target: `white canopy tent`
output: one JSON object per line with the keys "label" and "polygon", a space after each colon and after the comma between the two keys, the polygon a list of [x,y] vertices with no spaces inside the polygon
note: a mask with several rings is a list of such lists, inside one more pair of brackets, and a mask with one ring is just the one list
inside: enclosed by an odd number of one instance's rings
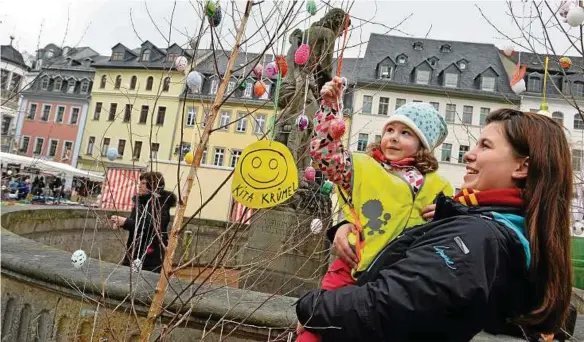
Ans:
{"label": "white canopy tent", "polygon": [[23,167],[31,167],[39,169],[41,171],[52,173],[63,173],[72,176],[88,178],[93,181],[103,181],[106,179],[103,175],[93,172],[78,169],[70,165],[62,163],[23,156],[2,152],[0,152],[0,161],[3,163],[10,163],[19,164]]}

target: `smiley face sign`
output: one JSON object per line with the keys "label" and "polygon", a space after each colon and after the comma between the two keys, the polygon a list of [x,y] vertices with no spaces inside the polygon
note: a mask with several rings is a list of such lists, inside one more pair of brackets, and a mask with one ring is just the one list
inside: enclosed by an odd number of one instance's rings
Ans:
{"label": "smiley face sign", "polygon": [[297,169],[292,155],[285,145],[275,141],[261,140],[248,146],[243,152],[236,166],[231,189],[233,198],[247,207],[257,209],[273,207],[289,199],[298,190],[298,178]]}

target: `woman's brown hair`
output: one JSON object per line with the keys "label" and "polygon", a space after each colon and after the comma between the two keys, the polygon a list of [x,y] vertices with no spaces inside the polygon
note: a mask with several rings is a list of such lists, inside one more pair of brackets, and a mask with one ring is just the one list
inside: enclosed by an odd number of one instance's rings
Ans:
{"label": "woman's brown hair", "polygon": [[489,114],[486,123],[500,123],[504,129],[504,133],[514,152],[517,157],[528,157],[528,172],[524,184],[517,184],[522,188],[525,201],[525,215],[527,234],[531,252],[530,278],[535,286],[536,306],[532,311],[518,318],[518,322],[536,327],[545,333],[551,333],[564,326],[569,310],[572,285],[572,270],[570,258],[570,210],[573,188],[573,177],[570,148],[562,127],[554,120],[543,115],[509,109],[500,109]]}
{"label": "woman's brown hair", "polygon": [[[414,166],[423,174],[424,174],[436,171],[438,168],[438,162],[433,153],[422,147],[413,157],[415,159]],[[371,157],[374,149],[380,149],[380,144],[375,142],[369,144],[366,149],[366,153]]]}

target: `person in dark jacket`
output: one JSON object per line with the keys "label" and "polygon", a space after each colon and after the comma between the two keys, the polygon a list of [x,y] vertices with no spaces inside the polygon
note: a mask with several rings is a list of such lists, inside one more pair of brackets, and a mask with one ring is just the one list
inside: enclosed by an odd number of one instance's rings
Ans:
{"label": "person in dark jacket", "polygon": [[[465,154],[466,170],[462,191],[453,198],[439,197],[434,207],[426,208],[425,217],[433,218],[431,222],[408,229],[383,249],[368,269],[360,275],[357,284],[330,291],[312,290],[298,300],[296,311],[301,328],[321,335],[324,341],[469,341],[482,330],[492,333],[501,333],[548,338],[566,326],[570,305],[572,270],[570,262],[570,206],[573,188],[573,178],[569,146],[561,126],[549,117],[507,109],[491,112],[475,148]],[[342,221],[329,234],[339,255],[352,265],[356,258],[346,240],[351,225]]]}
{"label": "person in dark jacket", "polygon": [[114,228],[121,227],[129,232],[126,248],[126,253],[123,264],[127,266],[137,259],[141,260],[141,269],[151,271],[160,272],[168,239],[167,227],[170,221],[170,208],[176,206],[177,198],[172,192],[164,190],[165,180],[160,172],[149,172],[141,175],[138,193],[133,199],[134,205],[129,217],[112,216],[111,220]]}

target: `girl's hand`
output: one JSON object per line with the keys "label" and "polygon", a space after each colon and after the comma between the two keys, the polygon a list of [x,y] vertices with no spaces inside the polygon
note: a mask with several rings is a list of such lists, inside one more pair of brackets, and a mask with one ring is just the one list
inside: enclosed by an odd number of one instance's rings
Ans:
{"label": "girl's hand", "polygon": [[296,331],[297,336],[301,334],[305,331],[304,327],[298,322],[297,324]]}
{"label": "girl's hand", "polygon": [[358,260],[356,255],[348,241],[348,236],[351,231],[355,228],[353,224],[347,223],[338,228],[333,243],[333,247],[337,255],[354,269],[358,266]]}
{"label": "girl's hand", "polygon": [[432,204],[428,205],[421,210],[421,214],[424,220],[425,219],[427,221],[431,221],[433,218],[435,213],[436,205],[437,204]]}
{"label": "girl's hand", "polygon": [[341,94],[342,84],[342,78],[335,76],[332,80],[326,83],[321,90],[321,96],[322,100],[328,103],[332,103],[336,104]]}
{"label": "girl's hand", "polygon": [[126,220],[126,218],[119,216],[113,215],[110,219],[110,220],[114,226],[115,227],[122,227],[124,224]]}

